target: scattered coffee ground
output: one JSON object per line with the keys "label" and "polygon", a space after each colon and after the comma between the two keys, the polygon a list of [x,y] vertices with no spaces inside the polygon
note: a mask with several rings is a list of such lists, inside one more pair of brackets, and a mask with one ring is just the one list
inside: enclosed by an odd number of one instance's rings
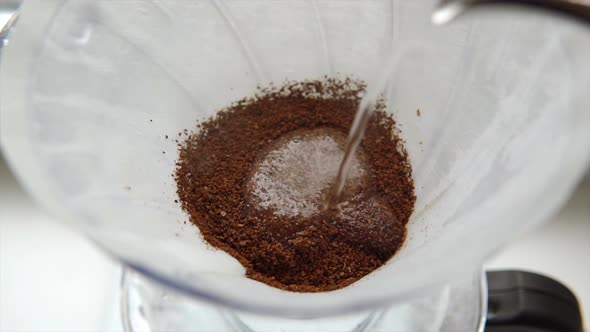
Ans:
{"label": "scattered coffee ground", "polygon": [[204,239],[213,246],[229,253],[244,265],[248,277],[285,290],[301,292],[315,292],[335,290],[349,285],[383,265],[402,245],[406,232],[405,226],[413,210],[415,199],[408,156],[397,133],[394,120],[385,111],[383,102],[378,105],[355,160],[344,194],[345,202],[336,210],[323,207],[335,179],[347,134],[365,88],[363,83],[351,80],[326,79],[321,81],[292,82],[283,86],[261,90],[256,96],[234,103],[203,123],[179,145],[179,158],[175,175],[181,206],[188,214],[191,222],[199,228]]}

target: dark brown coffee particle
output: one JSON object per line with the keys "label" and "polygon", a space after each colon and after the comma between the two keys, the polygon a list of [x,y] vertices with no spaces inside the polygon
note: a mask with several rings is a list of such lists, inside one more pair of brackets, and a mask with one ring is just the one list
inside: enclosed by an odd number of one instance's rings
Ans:
{"label": "dark brown coffee particle", "polygon": [[328,133],[335,131],[347,135],[364,90],[364,84],[348,79],[344,80],[326,79],[322,81],[311,81],[288,83],[283,86],[261,90],[255,97],[243,99],[222,110],[214,117],[199,124],[194,133],[185,132],[188,137],[179,144],[179,155],[175,176],[181,206],[209,244],[227,252],[242,263],[248,277],[282,289],[300,292],[314,292],[334,290],[347,286],[383,265],[402,246],[406,233],[405,226],[413,210],[415,199],[410,164],[395,124],[382,103],[377,107],[361,146],[363,157],[367,166],[363,184],[338,211],[322,210],[305,216],[277,214],[275,208],[261,208],[250,196],[252,176],[262,160],[284,136],[298,140],[296,132],[317,131]]}

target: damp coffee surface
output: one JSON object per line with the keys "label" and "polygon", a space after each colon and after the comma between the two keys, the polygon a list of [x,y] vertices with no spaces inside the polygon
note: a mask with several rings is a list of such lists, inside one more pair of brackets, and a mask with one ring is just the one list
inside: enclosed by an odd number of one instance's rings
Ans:
{"label": "damp coffee surface", "polygon": [[214,247],[225,251],[237,259],[246,269],[246,277],[286,290],[300,292],[317,292],[334,290],[348,286],[381,266],[391,258],[404,242],[407,222],[413,211],[415,198],[410,164],[394,120],[386,111],[384,102],[378,102],[359,149],[354,156],[338,208],[328,208],[328,203],[343,155],[347,136],[365,88],[364,83],[349,79],[325,79],[317,81],[290,82],[278,87],[262,89],[255,96],[243,99],[221,110],[213,117],[198,124],[179,146],[179,156],[174,173],[181,206],[191,222],[198,227],[204,240]]}

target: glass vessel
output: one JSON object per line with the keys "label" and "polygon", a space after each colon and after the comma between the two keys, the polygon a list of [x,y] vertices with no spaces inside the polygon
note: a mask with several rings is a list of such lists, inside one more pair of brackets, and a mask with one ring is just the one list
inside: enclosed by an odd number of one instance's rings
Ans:
{"label": "glass vessel", "polygon": [[[480,13],[439,28],[429,22],[434,1],[380,1],[154,0],[45,0],[24,2],[16,29],[2,55],[0,122],[2,148],[19,180],[49,212],[78,230],[129,269],[124,280],[124,305],[127,329],[180,330],[219,318],[219,330],[269,331],[278,326],[289,332],[288,327],[339,326],[336,330],[361,331],[387,326],[422,331],[471,331],[479,328],[485,303],[478,271],[484,259],[503,243],[545,220],[566,200],[590,161],[590,118],[590,32],[580,23],[531,12]],[[320,78],[324,76],[352,76],[370,83],[385,76],[388,83],[383,95],[401,130],[412,163],[417,199],[404,246],[387,264],[349,287],[336,291],[310,294],[286,292],[246,278],[243,267],[226,253],[208,248],[178,205],[173,173],[177,156],[176,142],[164,139],[207,118],[231,102],[253,94],[257,87],[285,81]]]}

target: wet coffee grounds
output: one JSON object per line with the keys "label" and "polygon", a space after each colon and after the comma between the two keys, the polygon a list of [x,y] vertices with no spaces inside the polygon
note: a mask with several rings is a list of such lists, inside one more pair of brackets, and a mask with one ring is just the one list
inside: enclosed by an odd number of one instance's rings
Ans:
{"label": "wet coffee grounds", "polygon": [[198,227],[205,241],[235,257],[246,269],[246,277],[286,290],[300,292],[315,292],[335,290],[351,284],[383,265],[403,244],[406,233],[406,224],[413,210],[415,199],[410,163],[392,117],[386,112],[384,103],[379,103],[351,168],[351,174],[345,188],[344,200],[337,209],[324,209],[326,198],[330,193],[342,155],[347,134],[365,88],[362,82],[349,79],[326,79],[319,81],[291,82],[279,87],[263,89],[255,96],[241,100],[218,112],[214,117],[199,124],[185,140],[180,142],[175,177],[180,204],[192,223]]}

